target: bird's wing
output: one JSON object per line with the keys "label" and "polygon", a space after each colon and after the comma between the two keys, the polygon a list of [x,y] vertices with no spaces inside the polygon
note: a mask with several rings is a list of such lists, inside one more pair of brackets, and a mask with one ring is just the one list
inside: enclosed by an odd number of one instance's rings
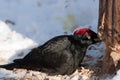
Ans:
{"label": "bird's wing", "polygon": [[64,51],[70,44],[70,40],[68,40],[69,38],[69,36],[59,36],[57,37],[56,37],[48,41],[44,44],[43,45],[38,47],[39,48],[35,48],[24,57],[23,59],[19,60],[14,60],[14,62],[19,63],[17,62],[21,63],[19,62],[27,64],[29,63],[34,64],[38,63],[37,64],[41,63],[40,64],[42,63],[49,64],[49,59],[51,63],[52,62],[56,59],[56,63],[58,59],[59,60],[58,58],[62,58],[60,57],[62,53],[62,51]]}
{"label": "bird's wing", "polygon": [[68,53],[70,53],[69,50],[68,50],[71,44],[70,39],[69,41],[69,37],[64,36],[66,37],[63,36],[59,37],[61,36],[54,38],[46,43],[45,42],[45,46],[44,44],[42,48],[42,54],[41,52],[42,56],[42,64],[47,67],[53,67],[51,68],[56,67],[57,67],[66,62],[68,56],[70,55],[70,56],[72,55]]}
{"label": "bird's wing", "polygon": [[60,37],[56,37],[52,39],[47,42],[42,46],[41,45],[42,49],[42,53],[56,52],[66,49],[66,46],[67,48],[70,44],[70,40],[69,40],[68,36],[58,36]]}

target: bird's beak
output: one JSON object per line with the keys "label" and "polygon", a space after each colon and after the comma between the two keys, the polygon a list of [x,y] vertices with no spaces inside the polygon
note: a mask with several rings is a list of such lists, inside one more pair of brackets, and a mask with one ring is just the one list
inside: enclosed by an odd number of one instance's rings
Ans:
{"label": "bird's beak", "polygon": [[97,42],[101,42],[103,41],[99,38],[95,38],[94,40],[97,44]]}

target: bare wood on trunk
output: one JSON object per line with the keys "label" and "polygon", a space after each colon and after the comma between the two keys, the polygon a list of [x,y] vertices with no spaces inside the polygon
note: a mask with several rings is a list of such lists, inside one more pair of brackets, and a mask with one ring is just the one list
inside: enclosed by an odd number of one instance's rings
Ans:
{"label": "bare wood on trunk", "polygon": [[110,74],[114,74],[112,73],[116,72],[117,69],[119,69],[118,64],[118,63],[120,59],[120,51],[119,53],[120,49],[120,0],[99,0],[99,14],[98,29],[98,34],[101,39],[105,42],[106,46],[106,53],[103,65],[103,72]]}

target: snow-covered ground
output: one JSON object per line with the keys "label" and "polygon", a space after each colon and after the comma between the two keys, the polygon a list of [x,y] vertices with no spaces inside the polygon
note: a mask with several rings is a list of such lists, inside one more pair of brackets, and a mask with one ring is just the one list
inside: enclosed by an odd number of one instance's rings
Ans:
{"label": "snow-covered ground", "polygon": [[[58,35],[67,34],[72,34],[75,29],[85,27],[90,27],[91,25],[91,29],[97,32],[98,12],[98,4],[99,0],[30,0],[0,0],[0,46],[0,64],[4,64],[12,62],[13,60],[17,58],[21,58],[25,56],[32,48],[37,47],[37,46],[42,44],[51,38]],[[100,57],[102,52],[103,54],[105,49],[104,44],[102,44],[97,46],[94,45],[96,49],[92,48],[94,49],[90,50],[88,48],[87,54],[96,57]],[[0,70],[0,78],[11,72],[4,70]],[[120,74],[120,71],[118,71],[118,75],[117,75],[111,80],[117,80]]]}

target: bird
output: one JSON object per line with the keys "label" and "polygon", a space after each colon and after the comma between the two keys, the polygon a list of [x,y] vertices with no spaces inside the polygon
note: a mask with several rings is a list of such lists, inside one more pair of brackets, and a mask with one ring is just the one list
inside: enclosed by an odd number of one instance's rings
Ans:
{"label": "bird", "polygon": [[13,70],[15,68],[23,68],[32,70],[43,71],[49,70],[51,74],[52,73],[59,74],[63,75],[68,74],[68,75],[73,73],[79,66],[79,65],[82,61],[83,60],[86,53],[87,47],[92,44],[102,41],[98,38],[97,33],[88,28],[82,28],[77,30],[72,34],[74,35],[60,35],[53,38],[44,43],[44,44],[37,47],[31,50],[24,58],[20,59],[15,59],[13,62],[13,63],[2,65],[0,65],[1,68],[4,68],[9,70]]}

